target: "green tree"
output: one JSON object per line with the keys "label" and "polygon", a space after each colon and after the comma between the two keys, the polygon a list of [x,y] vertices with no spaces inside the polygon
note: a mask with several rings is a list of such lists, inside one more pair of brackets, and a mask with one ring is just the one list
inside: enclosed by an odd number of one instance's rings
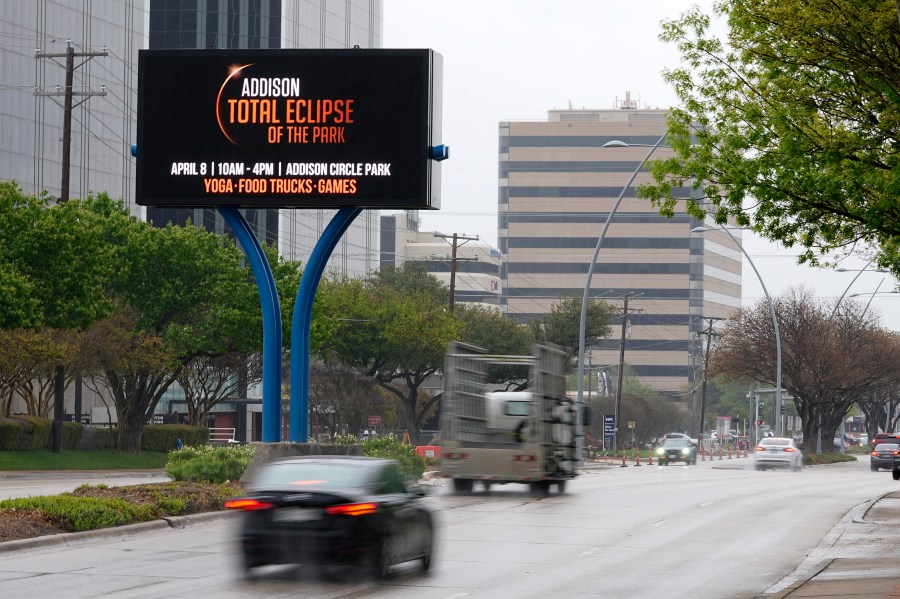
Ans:
{"label": "green tree", "polygon": [[[543,322],[533,320],[530,326],[535,342],[550,342],[563,347],[568,351],[570,366],[577,357],[580,335],[581,310],[582,298],[573,296],[556,302],[543,317]],[[603,300],[589,299],[585,322],[585,349],[611,333],[610,320],[615,308]]]}
{"label": "green tree", "polygon": [[651,168],[657,184],[641,186],[639,196],[653,200],[664,214],[672,215],[686,185],[702,191],[702,199],[687,199],[687,211],[701,219],[709,209],[718,223],[725,223],[730,215],[740,224],[788,247],[799,245],[803,250],[800,260],[818,265],[821,256],[862,243],[878,247],[878,264],[900,274],[900,213],[896,209],[900,187],[900,33],[897,7],[883,0],[723,0],[716,5],[716,13],[728,22],[728,45],[710,34],[710,18],[696,8],[663,25],[661,39],[676,46],[685,66],[664,72],[682,102],[670,114],[667,140],[675,149],[674,157],[654,161]]}
{"label": "green tree", "polygon": [[[201,355],[212,357],[236,351],[258,351],[261,343],[261,311],[255,286],[247,268],[241,266],[241,255],[233,242],[227,238],[192,226],[155,228],[133,220],[121,212],[119,218],[127,220],[109,227],[110,239],[120,245],[121,269],[111,281],[112,291],[126,309],[122,327],[134,326],[118,339],[123,343],[123,355],[135,354],[133,359],[120,360],[114,355],[99,365],[115,402],[119,420],[119,450],[137,453],[145,423],[149,421],[160,399],[188,362]],[[146,364],[139,359],[139,352],[146,352]]]}
{"label": "green tree", "polygon": [[[526,326],[498,312],[483,307],[460,304],[456,307],[455,315],[462,325],[459,340],[486,349],[488,354],[499,355],[531,355],[533,340],[532,331]],[[489,369],[489,379],[491,383],[524,388],[528,375],[526,368],[492,364]]]}
{"label": "green tree", "polygon": [[434,396],[425,397],[420,393],[423,383],[442,369],[447,342],[459,338],[460,324],[447,309],[448,295],[440,282],[413,262],[400,269],[388,268],[363,281],[355,280],[336,282],[329,309],[336,328],[320,351],[323,358],[337,357],[373,378],[378,385],[396,399],[401,407],[403,421],[413,443],[417,443],[422,424],[432,412],[438,399]]}

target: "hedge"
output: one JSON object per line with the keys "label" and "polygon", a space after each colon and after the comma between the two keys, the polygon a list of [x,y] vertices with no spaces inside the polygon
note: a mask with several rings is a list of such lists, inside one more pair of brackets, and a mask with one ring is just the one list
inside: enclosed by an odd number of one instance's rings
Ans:
{"label": "hedge", "polygon": [[[26,451],[52,448],[53,420],[29,415],[18,415],[8,418],[0,418],[0,450],[13,451]],[[145,425],[143,432],[141,446],[141,451],[156,451],[165,452],[175,449],[176,439],[180,437],[184,446],[202,446],[208,443],[209,429],[203,426],[197,427],[185,425]],[[87,427],[77,422],[63,421],[63,449],[111,449],[115,446],[118,433],[118,428],[102,427]]]}

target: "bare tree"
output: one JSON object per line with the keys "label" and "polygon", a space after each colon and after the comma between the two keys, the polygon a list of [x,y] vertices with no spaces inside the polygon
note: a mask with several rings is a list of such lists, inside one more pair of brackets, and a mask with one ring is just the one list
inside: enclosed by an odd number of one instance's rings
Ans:
{"label": "bare tree", "polygon": [[[849,302],[837,313],[806,289],[791,289],[775,302],[782,346],[782,385],[792,396],[801,421],[807,450],[813,449],[811,442],[821,435],[830,442],[836,430],[854,403],[865,395],[887,384],[896,374],[896,365],[900,355],[900,346],[890,341],[872,319],[866,320],[864,310],[859,305]],[[767,304],[760,302],[750,307],[739,311],[729,323],[715,353],[710,369],[731,379],[744,377],[775,385],[776,357],[774,328]]]}
{"label": "bare tree", "polygon": [[176,380],[183,389],[186,401],[189,424],[195,426],[202,424],[213,407],[228,399],[237,397],[241,389],[254,385],[262,380],[262,354],[246,355],[240,352],[231,352],[220,356],[199,356],[193,359],[182,368]]}
{"label": "bare tree", "polygon": [[14,393],[19,395],[24,402],[28,414],[44,417],[48,416],[52,407],[55,387],[54,370],[57,364],[69,364],[76,353],[75,348],[77,333],[52,329],[30,330],[26,329],[0,330],[0,411],[4,415],[8,415],[11,408],[11,400]]}
{"label": "bare tree", "polygon": [[310,383],[309,406],[312,425],[327,432],[332,441],[337,434],[341,433],[345,424],[351,434],[366,427],[368,415],[383,415],[383,402],[372,379],[356,371],[344,362],[335,359],[326,361],[314,360],[310,365]]}
{"label": "bare tree", "polygon": [[900,382],[894,381],[884,386],[876,389],[866,394],[857,401],[857,405],[864,414],[866,431],[871,442],[880,430],[887,432],[896,430],[900,416],[897,409],[900,404]]}

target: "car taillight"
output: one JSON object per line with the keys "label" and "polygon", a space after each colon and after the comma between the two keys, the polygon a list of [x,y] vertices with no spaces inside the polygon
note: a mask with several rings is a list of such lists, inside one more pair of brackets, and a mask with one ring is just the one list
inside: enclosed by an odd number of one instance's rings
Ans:
{"label": "car taillight", "polygon": [[790,447],[785,447],[784,450],[786,452],[794,452],[795,450],[794,448]]}
{"label": "car taillight", "polygon": [[373,503],[354,503],[352,504],[345,504],[330,506],[325,508],[325,512],[330,515],[362,516],[375,513],[377,509],[377,504]]}
{"label": "car taillight", "polygon": [[450,460],[459,459],[466,459],[469,457],[467,453],[462,453],[450,452],[452,453],[447,453],[445,456],[446,459],[452,459]]}
{"label": "car taillight", "polygon": [[224,507],[227,509],[241,509],[247,511],[255,511],[271,509],[274,505],[268,502],[264,502],[254,499],[235,499],[233,500],[229,500],[224,503]]}
{"label": "car taillight", "polygon": [[[878,456],[878,452],[874,451],[872,451],[870,455],[874,457],[876,457]],[[895,454],[897,453],[895,452],[894,452]]]}
{"label": "car taillight", "polygon": [[761,452],[766,450],[765,449],[763,446],[759,445],[757,447],[756,445],[755,451]]}

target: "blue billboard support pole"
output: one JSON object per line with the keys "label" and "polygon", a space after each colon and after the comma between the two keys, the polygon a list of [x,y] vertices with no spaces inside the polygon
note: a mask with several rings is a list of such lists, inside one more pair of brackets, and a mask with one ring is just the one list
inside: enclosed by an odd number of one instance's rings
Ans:
{"label": "blue billboard support pole", "polygon": [[245,253],[256,281],[261,304],[263,321],[263,369],[262,392],[262,441],[269,443],[281,441],[281,429],[282,335],[282,325],[279,301],[272,271],[260,244],[243,215],[237,208],[230,206],[217,206],[218,210],[234,232]]}
{"label": "blue billboard support pole", "polygon": [[313,249],[303,273],[297,294],[293,315],[291,337],[291,367],[289,437],[290,442],[307,442],[309,431],[308,413],[309,407],[309,386],[310,334],[313,304],[317,288],[327,262],[342,235],[363,209],[358,206],[346,206],[339,209],[332,219]]}

